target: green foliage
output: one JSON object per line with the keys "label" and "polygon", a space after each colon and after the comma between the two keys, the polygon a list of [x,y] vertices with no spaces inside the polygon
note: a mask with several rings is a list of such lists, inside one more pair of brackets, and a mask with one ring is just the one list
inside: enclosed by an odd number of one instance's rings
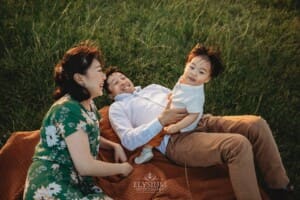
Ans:
{"label": "green foliage", "polygon": [[[135,83],[144,86],[150,83],[158,83],[172,88],[183,70],[186,54],[197,42],[220,47],[226,67],[226,72],[206,86],[206,100],[205,111],[216,115],[255,114],[263,116],[269,123],[273,131],[292,181],[300,184],[299,107],[299,87],[300,40],[299,1],[287,0],[228,1],[206,0],[189,1],[185,0],[161,0],[147,1],[139,0],[119,1],[115,0],[63,1],[37,0],[26,1],[2,0],[0,8],[0,120],[0,147],[13,131],[38,129],[43,116],[51,104],[54,85],[52,78],[53,68],[68,48],[82,40],[90,39],[100,45],[105,57],[106,65],[117,65],[133,79]],[[96,100],[99,107],[111,102],[105,96]]]}

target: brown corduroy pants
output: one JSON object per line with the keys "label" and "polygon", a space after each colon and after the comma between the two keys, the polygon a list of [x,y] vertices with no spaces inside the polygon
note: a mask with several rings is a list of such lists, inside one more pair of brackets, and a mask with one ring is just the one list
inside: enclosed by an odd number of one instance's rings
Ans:
{"label": "brown corduroy pants", "polygon": [[258,116],[247,115],[243,116],[224,116],[220,117],[216,116],[206,115],[200,120],[197,132],[176,134],[171,136],[167,147],[166,154],[169,159],[180,165],[184,165],[194,167],[205,167],[224,163],[228,165],[231,182],[237,199],[242,200],[257,200],[261,199],[258,187],[254,163],[255,162],[260,170],[267,185],[272,188],[283,188],[288,184],[289,180],[287,176],[276,144],[271,131],[266,121]]}

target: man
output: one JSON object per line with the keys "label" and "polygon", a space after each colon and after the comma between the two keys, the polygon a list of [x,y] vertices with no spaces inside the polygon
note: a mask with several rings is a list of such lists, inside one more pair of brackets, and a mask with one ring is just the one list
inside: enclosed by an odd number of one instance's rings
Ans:
{"label": "man", "polygon": [[[290,183],[280,157],[278,149],[268,125],[265,120],[257,116],[230,116],[218,117],[209,115],[202,118],[199,124],[202,132],[194,132],[165,135],[160,145],[156,148],[171,160],[180,165],[185,165],[193,167],[205,167],[224,163],[228,165],[231,182],[237,199],[242,200],[257,200],[261,199],[257,182],[254,164],[254,160],[261,171],[264,179],[268,186],[271,199],[286,199],[289,194],[293,189]],[[112,68],[105,73],[107,77],[105,86],[111,97],[116,101],[110,106],[109,115],[110,121],[113,128],[118,135],[122,143],[127,149],[132,150],[144,145],[160,132],[164,127],[181,119],[186,115],[185,109],[170,109],[167,97],[171,91],[163,86],[152,84],[142,89],[141,87],[134,87],[133,83],[120,71],[116,68]],[[216,60],[221,62],[217,54],[210,50],[207,54],[213,69]],[[196,47],[189,53],[186,65],[189,65],[193,57],[198,56]],[[217,59],[211,59],[210,56],[216,56]]]}

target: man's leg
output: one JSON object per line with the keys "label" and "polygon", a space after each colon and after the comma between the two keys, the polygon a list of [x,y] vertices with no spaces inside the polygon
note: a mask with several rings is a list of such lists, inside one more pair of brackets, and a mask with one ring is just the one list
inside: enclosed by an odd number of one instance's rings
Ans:
{"label": "man's leg", "polygon": [[167,147],[166,154],[168,158],[181,165],[205,167],[224,163],[228,164],[231,182],[237,199],[242,200],[257,200],[261,199],[256,177],[253,157],[252,146],[245,136],[235,134],[203,133],[197,132],[195,133],[183,133],[171,136]]}
{"label": "man's leg", "polygon": [[200,128],[204,128],[208,132],[219,132],[234,133],[238,133],[245,136],[249,140],[253,147],[254,159],[256,163],[261,171],[264,179],[267,184],[269,188],[284,188],[288,185],[289,181],[281,159],[279,151],[274,139],[271,131],[266,121],[262,118],[258,116],[248,115],[243,116],[225,116],[221,117],[211,116],[205,116],[200,124]]}

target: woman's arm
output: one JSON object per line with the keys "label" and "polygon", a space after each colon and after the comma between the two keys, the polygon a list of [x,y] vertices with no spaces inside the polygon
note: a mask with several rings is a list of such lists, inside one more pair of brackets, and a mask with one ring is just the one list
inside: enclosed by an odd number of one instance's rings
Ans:
{"label": "woman's arm", "polygon": [[109,176],[113,175],[120,174],[127,176],[132,170],[132,166],[128,163],[111,163],[95,160],[92,156],[90,152],[88,137],[86,133],[82,130],[78,130],[78,131],[68,136],[65,140],[73,162],[76,169],[81,176]]}
{"label": "woman's arm", "polygon": [[100,148],[107,149],[114,149],[118,144],[109,140],[108,140],[105,138],[101,136],[100,137],[100,142],[99,140],[100,144]]}
{"label": "woman's arm", "polygon": [[107,138],[102,137],[101,135],[100,138],[100,148],[107,149],[114,149],[115,157],[115,162],[125,162],[127,161],[127,157],[122,146],[119,144],[106,139]]}

